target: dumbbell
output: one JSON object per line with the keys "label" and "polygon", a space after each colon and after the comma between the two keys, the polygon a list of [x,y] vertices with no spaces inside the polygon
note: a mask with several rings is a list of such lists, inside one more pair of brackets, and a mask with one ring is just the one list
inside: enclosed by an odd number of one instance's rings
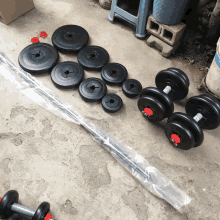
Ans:
{"label": "dumbbell", "polygon": [[15,214],[15,213],[11,215],[7,220],[22,220],[21,216],[19,214]]}
{"label": "dumbbell", "polygon": [[184,72],[179,69],[175,68],[170,68],[161,71],[156,75],[155,82],[157,88],[151,87],[146,88],[141,92],[140,97],[138,101],[138,106],[140,111],[149,121],[154,122],[160,121],[165,118],[169,118],[173,112],[174,108],[173,101],[182,100],[187,96],[189,88],[189,80],[187,76]]}
{"label": "dumbbell", "polygon": [[47,202],[45,202],[41,203],[37,209],[38,210],[34,210],[30,208],[28,208],[19,204],[18,203],[19,196],[18,192],[14,190],[11,190],[7,192],[2,199],[0,197],[0,219],[2,218],[4,219],[9,217],[14,213],[16,213],[27,217],[33,220],[53,220],[53,218],[50,214],[49,212],[50,210],[50,204]]}
{"label": "dumbbell", "polygon": [[211,130],[217,128],[220,124],[220,103],[217,99],[212,96],[207,94],[203,94],[203,95],[192,97],[187,101],[185,106],[186,114],[178,112],[173,114],[168,120],[165,126],[165,133],[167,137],[172,143],[176,147],[184,150],[188,150],[192,148],[200,146],[203,142],[204,138],[203,129]]}

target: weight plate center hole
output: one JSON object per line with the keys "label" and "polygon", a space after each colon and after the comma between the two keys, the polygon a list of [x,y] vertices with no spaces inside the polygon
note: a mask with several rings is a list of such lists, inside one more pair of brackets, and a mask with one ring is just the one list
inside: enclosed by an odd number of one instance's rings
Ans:
{"label": "weight plate center hole", "polygon": [[68,75],[70,72],[69,70],[66,70],[65,73],[66,74]]}
{"label": "weight plate center hole", "polygon": [[89,87],[91,88],[90,89],[94,91],[96,87],[93,85]]}
{"label": "weight plate center hole", "polygon": [[35,55],[37,59],[38,58],[40,57],[40,53],[38,53]]}
{"label": "weight plate center hole", "polygon": [[91,55],[92,58],[95,58],[96,56],[95,52],[94,54],[93,52]]}
{"label": "weight plate center hole", "polygon": [[112,70],[112,75],[115,75],[119,72],[117,70]]}
{"label": "weight plate center hole", "polygon": [[132,89],[136,87],[134,86],[136,85],[132,84],[130,85],[130,89]]}
{"label": "weight plate center hole", "polygon": [[115,101],[112,99],[110,99],[110,103],[113,104]]}

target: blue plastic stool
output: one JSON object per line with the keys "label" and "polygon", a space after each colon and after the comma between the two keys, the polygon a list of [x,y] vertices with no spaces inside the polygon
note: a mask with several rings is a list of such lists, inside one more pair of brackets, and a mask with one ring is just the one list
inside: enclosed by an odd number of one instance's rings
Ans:
{"label": "blue plastic stool", "polygon": [[108,18],[110,22],[113,22],[114,20],[114,16],[116,15],[132,24],[136,26],[136,34],[135,34],[137,38],[142,39],[146,37],[146,27],[147,19],[150,13],[151,7],[152,3],[151,5],[152,0],[140,0],[140,3],[137,17],[125,11],[119,7],[118,8],[117,2],[118,4],[118,0],[112,0],[111,12]]}

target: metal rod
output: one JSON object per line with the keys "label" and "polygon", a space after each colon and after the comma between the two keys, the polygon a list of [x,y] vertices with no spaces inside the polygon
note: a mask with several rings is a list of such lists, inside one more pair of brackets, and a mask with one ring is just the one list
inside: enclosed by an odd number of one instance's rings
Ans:
{"label": "metal rod", "polygon": [[167,94],[173,89],[169,86],[166,86],[163,91],[163,92]]}
{"label": "metal rod", "polygon": [[199,122],[203,117],[204,116],[200,113],[197,113],[194,117],[193,119],[197,122]]}
{"label": "metal rod", "polygon": [[11,210],[13,211],[20,214],[28,217],[31,218],[33,217],[36,211],[32,209],[21,205],[16,203],[14,203],[13,205],[12,203]]}

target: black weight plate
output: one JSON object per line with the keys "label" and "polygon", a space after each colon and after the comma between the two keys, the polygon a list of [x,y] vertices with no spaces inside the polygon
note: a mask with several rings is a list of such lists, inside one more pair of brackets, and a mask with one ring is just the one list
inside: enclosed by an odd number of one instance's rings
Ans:
{"label": "black weight plate", "polygon": [[[142,96],[138,101],[138,105],[139,109],[142,113],[149,121],[154,122],[160,121],[164,119],[166,109],[164,105],[156,98],[152,96]],[[143,113],[147,107],[148,108],[154,113],[150,116],[146,115]]]}
{"label": "black weight plate", "polygon": [[98,46],[88,46],[84,48],[78,53],[78,60],[79,64],[83,66],[83,68],[89,70],[93,70],[97,71],[102,69],[107,63],[109,59],[109,55],[107,51],[103,48]]}
{"label": "black weight plate", "polygon": [[44,202],[40,204],[35,213],[32,219],[33,220],[44,220],[47,214],[49,213],[50,209],[50,204],[48,202]]}
{"label": "black weight plate", "polygon": [[105,82],[100,79],[96,78],[88,78],[81,82],[80,86],[79,87],[79,93],[83,100],[87,102],[97,102],[101,101],[104,96],[106,95],[107,91],[107,87],[105,83]]}
{"label": "black weight plate", "polygon": [[173,102],[169,96],[161,91],[161,90],[158,89],[153,87],[149,87],[144,89],[143,90],[140,95],[140,97],[147,96],[151,96],[157,99],[162,103],[165,108],[164,118],[166,118],[170,117],[174,110],[174,106]]}
{"label": "black weight plate", "polygon": [[78,52],[88,44],[89,40],[89,35],[87,31],[83,28],[79,26],[75,25],[66,25],[59,28],[53,33],[52,37],[52,41],[55,48],[59,51],[63,53],[69,54]]}
{"label": "black weight plate", "polygon": [[6,220],[22,220],[21,216],[18,214],[13,214]]}
{"label": "black weight plate", "polygon": [[40,75],[41,74],[49,73],[57,63],[59,58],[59,55],[57,51],[52,45],[44,43],[37,43],[39,44],[34,44],[30,45],[23,49],[19,55],[18,62],[22,69],[32,74]]}
{"label": "black weight plate", "polygon": [[120,85],[127,79],[128,73],[126,68],[122,65],[118,63],[110,63],[106,65],[102,68],[101,74],[102,78],[107,84],[112,85]]}
{"label": "black weight plate", "polygon": [[11,205],[14,203],[18,203],[19,196],[18,192],[14,190],[11,190],[7,192],[2,199],[0,203],[0,218],[4,219],[9,217],[12,213],[11,209]]}
{"label": "black weight plate", "polygon": [[120,111],[123,106],[123,102],[121,98],[121,97],[117,96],[119,95],[113,94],[107,94],[107,95],[103,97],[102,102],[102,106],[105,111],[109,113],[115,113],[119,111]]}
{"label": "black weight plate", "polygon": [[141,92],[142,90],[142,86],[140,82],[134,79],[129,79],[125,81],[124,82],[122,86],[122,90],[126,96],[130,98],[134,98],[138,96]]}
{"label": "black weight plate", "polygon": [[[198,147],[199,146],[203,143],[204,137],[203,131],[202,130],[196,121],[190,116],[183,113],[178,112],[173,114],[172,114],[170,118],[168,119],[167,123],[174,122],[174,121],[180,123],[188,129],[190,130],[193,135],[193,137],[195,141],[194,147]],[[181,134],[180,135],[181,137]]]}
{"label": "black weight plate", "polygon": [[58,88],[69,89],[75,88],[79,86],[84,77],[84,71],[82,67],[77,63],[69,61],[61,63],[60,63],[54,67],[51,73],[51,78],[53,82]]}
{"label": "black weight plate", "polygon": [[[167,137],[174,145],[174,146],[183,150],[188,150],[194,147],[195,143],[195,141],[192,133],[183,123],[175,121],[171,121],[165,125],[165,133]],[[175,143],[173,139],[172,141],[172,135],[176,134],[180,139],[180,143]]]}
{"label": "black weight plate", "polygon": [[158,89],[163,90],[166,86],[170,86],[172,89],[169,93],[168,95],[170,96],[172,100],[181,100],[185,98],[187,96],[189,88],[189,81],[185,80],[185,79],[187,76],[186,75],[182,76],[184,74],[179,73],[176,69],[174,71],[171,67],[171,69],[163,70],[158,73],[155,79],[155,82]]}
{"label": "black weight plate", "polygon": [[197,113],[201,113],[203,116],[203,118],[197,123],[199,124],[201,128],[205,129],[210,130],[214,129],[218,127],[220,123],[220,113],[219,104],[218,100],[213,97],[205,95],[200,95],[202,96],[191,97],[187,102],[185,107],[186,111],[186,113],[192,117],[194,117]]}

